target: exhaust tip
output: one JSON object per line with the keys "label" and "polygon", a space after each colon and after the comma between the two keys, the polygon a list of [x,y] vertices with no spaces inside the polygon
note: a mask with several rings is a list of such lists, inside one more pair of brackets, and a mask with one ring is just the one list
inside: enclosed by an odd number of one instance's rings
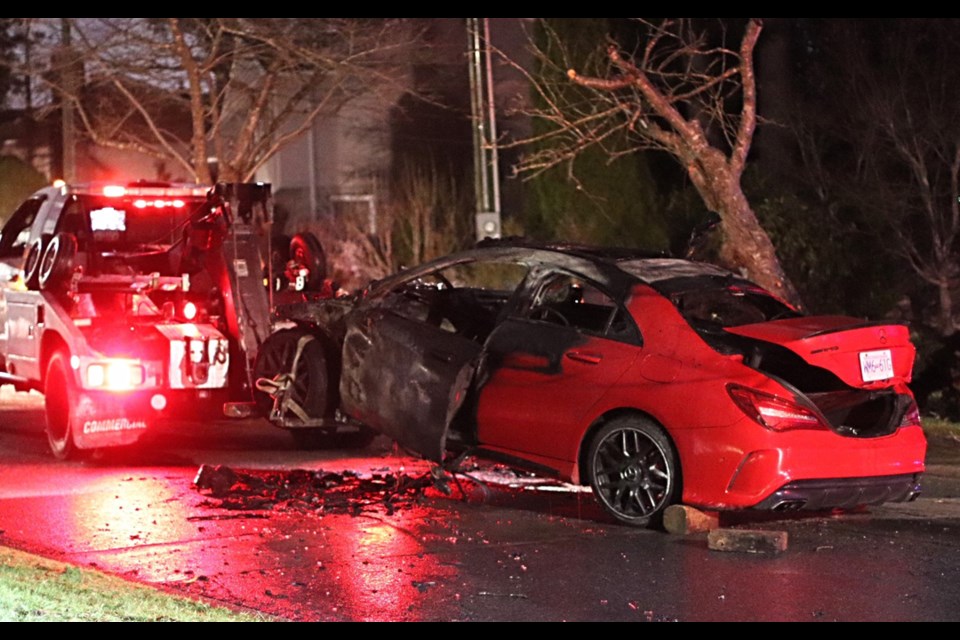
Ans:
{"label": "exhaust tip", "polygon": [[785,500],[773,506],[771,510],[778,512],[786,512],[799,511],[805,506],[806,502],[803,500]]}

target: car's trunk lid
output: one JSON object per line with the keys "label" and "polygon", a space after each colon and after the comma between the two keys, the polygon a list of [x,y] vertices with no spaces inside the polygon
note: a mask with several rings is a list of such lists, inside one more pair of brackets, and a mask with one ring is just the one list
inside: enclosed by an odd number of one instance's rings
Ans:
{"label": "car's trunk lid", "polygon": [[791,351],[811,365],[831,371],[847,385],[862,389],[879,389],[910,381],[916,350],[910,341],[909,330],[905,325],[882,322],[867,322],[844,316],[807,316],[725,328],[728,333],[781,346]]}

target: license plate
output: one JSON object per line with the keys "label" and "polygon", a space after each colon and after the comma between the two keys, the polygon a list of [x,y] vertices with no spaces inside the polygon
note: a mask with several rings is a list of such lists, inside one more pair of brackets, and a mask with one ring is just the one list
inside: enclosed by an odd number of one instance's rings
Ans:
{"label": "license plate", "polygon": [[875,351],[863,352],[859,353],[862,378],[864,382],[869,382],[890,379],[894,374],[891,351],[888,349]]}

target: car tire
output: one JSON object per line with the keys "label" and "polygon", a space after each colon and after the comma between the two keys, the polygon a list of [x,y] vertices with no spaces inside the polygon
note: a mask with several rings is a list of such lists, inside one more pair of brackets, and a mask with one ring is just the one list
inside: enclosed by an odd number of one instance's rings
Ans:
{"label": "car tire", "polygon": [[47,365],[44,390],[45,400],[46,433],[50,450],[56,459],[65,460],[77,457],[79,451],[75,445],[73,434],[76,424],[75,410],[77,401],[76,383],[69,362],[69,355],[61,349],[53,353]]}
{"label": "car tire", "polygon": [[[288,402],[293,402],[310,419],[322,419],[328,415],[330,388],[326,356],[321,339],[306,331],[299,329],[284,329],[273,334],[260,346],[254,365],[254,380],[263,378],[272,379],[286,375],[292,376],[291,387],[287,396]],[[255,393],[254,399],[261,414],[278,426],[284,426],[290,421],[303,420],[292,406],[281,407],[281,415],[277,417],[271,416],[274,400],[269,394],[258,389]]]}
{"label": "car tire", "polygon": [[44,290],[58,290],[64,288],[69,282],[70,277],[73,273],[78,249],[77,237],[70,233],[61,232],[54,236],[44,251],[39,265],[39,287]]}
{"label": "car tire", "polygon": [[40,275],[40,266],[43,254],[52,237],[50,234],[44,234],[40,237],[35,239],[30,243],[24,262],[24,282],[28,290],[36,290],[40,288],[39,273]]}
{"label": "car tire", "polygon": [[598,430],[592,438],[587,451],[586,470],[591,487],[602,507],[619,522],[637,527],[662,528],[664,509],[679,500],[681,493],[681,478],[679,458],[672,442],[662,427],[642,416],[622,416],[612,420]]}

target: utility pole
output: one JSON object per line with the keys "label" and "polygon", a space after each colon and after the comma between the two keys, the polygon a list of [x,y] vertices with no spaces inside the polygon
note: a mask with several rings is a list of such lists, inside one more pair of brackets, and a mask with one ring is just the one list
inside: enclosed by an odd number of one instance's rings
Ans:
{"label": "utility pole", "polygon": [[496,112],[490,51],[489,18],[467,18],[469,57],[469,74],[471,94],[471,109],[473,120],[474,171],[476,204],[476,236],[478,241],[488,237],[499,238],[501,234],[500,192],[496,124]]}
{"label": "utility pole", "polygon": [[73,103],[79,89],[80,81],[78,74],[76,56],[71,46],[71,28],[69,19],[61,18],[61,47],[56,62],[60,76],[61,90],[62,144],[62,178],[68,183],[76,182],[76,136],[75,117]]}

